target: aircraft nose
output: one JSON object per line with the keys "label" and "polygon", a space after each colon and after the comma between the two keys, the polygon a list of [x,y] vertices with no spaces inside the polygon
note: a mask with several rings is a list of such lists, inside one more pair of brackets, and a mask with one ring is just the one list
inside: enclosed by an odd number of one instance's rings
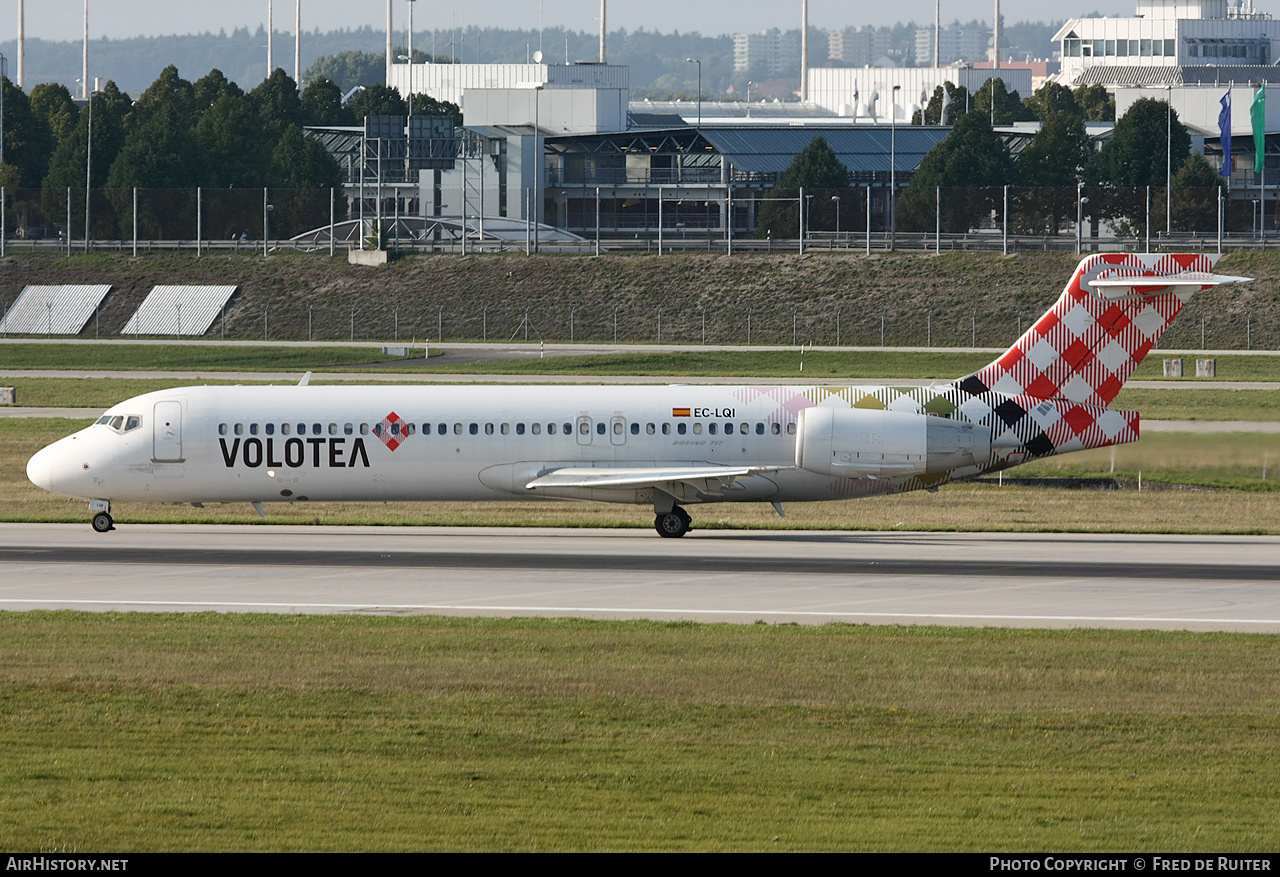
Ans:
{"label": "aircraft nose", "polygon": [[55,458],[58,454],[51,445],[39,451],[29,459],[26,469],[27,477],[35,485],[50,492],[54,491]]}

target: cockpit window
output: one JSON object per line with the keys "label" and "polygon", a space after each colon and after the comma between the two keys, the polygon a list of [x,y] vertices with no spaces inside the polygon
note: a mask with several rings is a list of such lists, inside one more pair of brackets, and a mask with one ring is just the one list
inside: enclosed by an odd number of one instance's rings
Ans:
{"label": "cockpit window", "polygon": [[111,419],[111,415],[104,415],[98,419],[96,423],[100,425],[103,424],[108,424]]}
{"label": "cockpit window", "polygon": [[124,420],[123,416],[118,415],[111,418],[110,423],[111,428],[119,431],[123,424]]}
{"label": "cockpit window", "polygon": [[136,415],[130,415],[126,417],[125,426],[125,432],[136,429],[141,426],[141,417]]}

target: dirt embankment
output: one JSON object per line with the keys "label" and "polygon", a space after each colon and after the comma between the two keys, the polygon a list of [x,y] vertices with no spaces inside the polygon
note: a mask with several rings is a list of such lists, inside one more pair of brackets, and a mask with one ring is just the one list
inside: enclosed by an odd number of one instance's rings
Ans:
{"label": "dirt embankment", "polygon": [[[7,307],[27,284],[106,283],[114,287],[98,318],[102,337],[116,336],[151,287],[157,284],[235,284],[240,288],[225,314],[226,338],[356,339],[511,340],[549,340],[610,341],[625,341],[701,342],[724,343],[789,344],[793,343],[879,345],[882,335],[887,345],[1003,346],[1056,299],[1076,262],[1073,254],[1032,253],[1003,257],[989,253],[863,255],[859,254],[763,255],[610,255],[600,258],[558,255],[429,255],[404,257],[383,268],[351,267],[342,259],[319,254],[278,254],[266,259],[244,253],[204,255],[165,252],[133,259],[126,254],[18,254],[0,262],[0,305]],[[1255,284],[1209,292],[1194,299],[1161,345],[1199,348],[1203,316],[1207,347],[1280,348],[1280,252],[1225,256],[1218,270],[1257,277]],[[220,320],[208,332],[215,337],[225,331]],[[93,320],[83,334],[94,337]]]}

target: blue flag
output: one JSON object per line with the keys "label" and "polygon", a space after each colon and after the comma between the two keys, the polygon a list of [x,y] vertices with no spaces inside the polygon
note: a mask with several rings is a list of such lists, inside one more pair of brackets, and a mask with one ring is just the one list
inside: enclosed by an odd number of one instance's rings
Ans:
{"label": "blue flag", "polygon": [[1231,91],[1230,88],[1220,100],[1222,108],[1218,118],[1223,156],[1220,176],[1230,178],[1231,174]]}

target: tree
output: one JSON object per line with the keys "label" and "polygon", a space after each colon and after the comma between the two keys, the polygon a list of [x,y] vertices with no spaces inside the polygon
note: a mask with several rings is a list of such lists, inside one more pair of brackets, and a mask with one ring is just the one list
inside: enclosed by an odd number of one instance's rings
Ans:
{"label": "tree", "polygon": [[300,96],[301,117],[304,125],[323,126],[354,125],[355,120],[350,110],[342,105],[342,92],[334,82],[326,78],[322,77],[310,80]]}
{"label": "tree", "polygon": [[376,83],[366,87],[351,103],[351,109],[357,121],[361,121],[368,116],[407,116],[407,105],[397,89]]}
{"label": "tree", "polygon": [[127,126],[130,132],[147,126],[154,118],[162,118],[169,124],[179,126],[189,130],[194,126],[197,116],[194,88],[191,83],[180,77],[177,67],[172,64],[164,68],[157,78],[138,98],[128,119]]}
{"label": "tree", "polygon": [[194,110],[197,117],[201,117],[220,97],[229,96],[238,98],[243,97],[244,92],[236,83],[227,79],[220,69],[214,68],[207,75],[196,81],[193,85],[193,92]]}
{"label": "tree", "polygon": [[1217,229],[1219,188],[1225,186],[1225,181],[1203,155],[1191,154],[1172,177],[1172,194],[1173,220],[1176,230],[1206,232]]}
{"label": "tree", "polygon": [[[129,95],[120,91],[114,81],[108,81],[103,90],[92,97],[92,118],[87,110],[80,112],[75,128],[60,140],[50,159],[47,172],[42,181],[41,201],[46,216],[65,218],[66,188],[81,189],[85,186],[86,162],[88,157],[89,125],[92,120],[92,154],[91,181],[96,189],[106,185],[110,169],[125,142],[126,121],[132,110],[133,102]],[[117,230],[110,213],[95,210],[94,232],[109,236]],[[74,233],[82,219],[78,211],[73,211],[70,230]]]}
{"label": "tree", "polygon": [[57,141],[61,141],[74,131],[79,117],[79,109],[72,100],[69,90],[61,83],[42,83],[33,87],[30,96],[31,110],[49,125]]}
{"label": "tree", "polygon": [[433,115],[448,116],[453,119],[455,126],[461,126],[463,122],[463,115],[460,107],[456,104],[446,101],[440,101],[424,94],[413,94],[412,99],[412,116],[426,116]]}
{"label": "tree", "polygon": [[969,112],[958,121],[949,135],[926,154],[910,183],[898,200],[898,214],[901,228],[930,229],[934,227],[936,190],[941,188],[941,228],[948,233],[962,233],[976,227],[984,217],[1002,209],[1003,194],[1000,188],[1013,180],[1013,166],[1007,146],[993,131],[985,112]]}
{"label": "tree", "polygon": [[799,235],[799,190],[804,187],[806,195],[814,195],[807,218],[811,229],[827,229],[835,227],[835,208],[828,197],[820,196],[821,191],[848,187],[848,170],[822,136],[815,136],[811,142],[796,156],[770,192],[766,201],[761,205],[756,237],[773,236],[789,238]]}
{"label": "tree", "polygon": [[1094,85],[1075,89],[1074,96],[1077,103],[1084,112],[1086,121],[1099,122],[1115,120],[1115,106],[1114,97],[1101,85]]}
{"label": "tree", "polygon": [[26,93],[12,84],[6,76],[0,79],[0,86],[3,90],[4,115],[3,122],[4,150],[4,163],[17,169],[16,177],[22,187],[37,187],[47,171],[49,158],[53,148],[54,133],[46,120],[34,111]]}
{"label": "tree", "polygon": [[276,190],[272,194],[273,205],[272,226],[281,237],[291,236],[327,223],[329,218],[331,189],[342,189],[342,169],[318,141],[305,137],[299,126],[289,126],[272,151],[270,186]]}
{"label": "tree", "polygon": [[1077,205],[1077,185],[1092,153],[1082,111],[1075,102],[1070,90],[1054,83],[1043,86],[1028,103],[1042,120],[1042,127],[1033,140],[1018,156],[1015,163],[1015,174],[1020,188],[1016,194],[1015,225],[1020,232],[1056,234],[1065,218],[1074,219]]}
{"label": "tree", "polygon": [[[993,76],[986,81],[974,95],[971,110],[988,116],[989,121],[993,119],[995,125],[1006,125],[1019,121],[1035,121],[1035,115],[1024,106],[1017,91],[1007,92],[1002,79]],[[993,117],[992,108],[993,99],[995,105]]]}
{"label": "tree", "polygon": [[302,105],[296,84],[282,69],[277,68],[272,74],[249,93],[249,98],[259,115],[263,124],[272,132],[273,138],[279,138],[289,127],[302,124]]}
{"label": "tree", "polygon": [[[913,114],[912,124],[936,125],[940,124],[953,125],[965,114],[969,99],[967,91],[964,87],[947,82],[936,87],[924,111]],[[946,109],[946,118],[942,119],[944,87],[949,98],[949,103]]]}
{"label": "tree", "polygon": [[308,67],[303,74],[303,80],[310,82],[323,78],[332,81],[344,93],[357,86],[370,86],[383,82],[385,75],[385,52],[376,54],[359,51],[344,51],[319,58]]}
{"label": "tree", "polygon": [[1106,188],[1096,204],[1090,204],[1097,214],[1114,222],[1120,234],[1141,234],[1145,232],[1148,187],[1152,188],[1152,198],[1158,197],[1157,188],[1163,193],[1167,169],[1177,172],[1190,153],[1190,134],[1165,101],[1144,98],[1135,102],[1116,125],[1111,139],[1094,158],[1085,173],[1089,183]]}
{"label": "tree", "polygon": [[139,218],[141,232],[146,236],[162,239],[193,238],[195,233],[195,191],[205,166],[200,154],[199,143],[191,129],[183,124],[187,114],[171,106],[160,104],[147,112],[142,123],[127,131],[124,144],[112,165],[106,180],[112,202],[121,217],[131,214],[131,191],[134,187],[151,190],[140,203]]}
{"label": "tree", "polygon": [[200,175],[201,185],[222,188],[260,186],[265,182],[263,170],[268,164],[272,143],[261,121],[261,117],[248,99],[224,93],[202,116],[196,126],[195,135],[205,159]]}

